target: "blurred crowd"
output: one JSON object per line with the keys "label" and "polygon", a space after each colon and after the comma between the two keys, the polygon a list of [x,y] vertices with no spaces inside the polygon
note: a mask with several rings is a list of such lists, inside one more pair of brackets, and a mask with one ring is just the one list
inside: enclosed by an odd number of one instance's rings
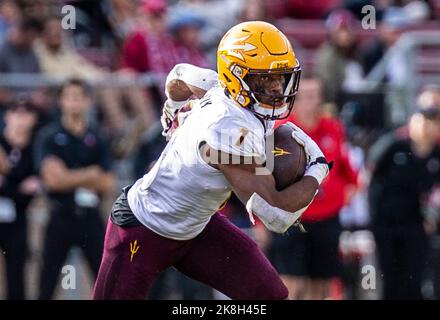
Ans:
{"label": "blurred crowd", "polygon": [[[71,248],[79,248],[90,267],[90,283],[94,282],[101,258],[104,233],[111,202],[122,186],[148,172],[166,144],[159,118],[164,101],[165,77],[175,64],[184,62],[216,70],[216,47],[226,31],[240,21],[263,20],[274,23],[289,37],[302,67],[303,75],[295,108],[288,120],[298,124],[315,140],[335,166],[302,219],[306,232],[293,228],[285,235],[273,235],[258,224],[252,228],[242,204],[233,196],[222,212],[253,236],[281,274],[292,299],[440,299],[440,235],[438,231],[440,208],[440,41],[422,57],[421,65],[430,76],[427,83],[413,81],[416,61],[409,65],[407,53],[393,49],[409,31],[435,32],[440,40],[440,2],[435,0],[325,0],[321,1],[281,0],[0,0],[0,272],[0,299],[53,299],[60,282],[62,267],[71,261]],[[224,299],[220,294],[171,270],[161,277],[149,298]],[[363,286],[364,267],[372,265],[376,270],[374,288]],[[365,8],[375,8],[374,28],[365,28]],[[390,89],[405,90],[411,83],[415,96],[389,95]],[[70,16],[67,5],[74,6],[74,17]],[[36,218],[36,211],[45,218]]]}

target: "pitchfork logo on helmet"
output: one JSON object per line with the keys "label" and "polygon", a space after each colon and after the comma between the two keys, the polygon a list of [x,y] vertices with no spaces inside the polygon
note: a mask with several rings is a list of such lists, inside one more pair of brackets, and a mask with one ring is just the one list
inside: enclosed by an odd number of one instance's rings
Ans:
{"label": "pitchfork logo on helmet", "polygon": [[287,117],[292,109],[297,92],[301,73],[300,65],[289,41],[285,35],[274,26],[268,23],[260,21],[251,21],[236,25],[227,32],[219,44],[217,60],[220,83],[225,89],[227,95],[242,107],[249,108],[254,114],[263,119],[268,120],[282,119]]}
{"label": "pitchfork logo on helmet", "polygon": [[245,63],[245,59],[243,55],[245,53],[252,50],[257,49],[257,47],[250,43],[246,42],[246,40],[251,36],[249,35],[244,37],[237,39],[233,37],[229,37],[224,41],[226,42],[224,46],[227,51],[228,51],[228,55],[233,56],[239,59]]}

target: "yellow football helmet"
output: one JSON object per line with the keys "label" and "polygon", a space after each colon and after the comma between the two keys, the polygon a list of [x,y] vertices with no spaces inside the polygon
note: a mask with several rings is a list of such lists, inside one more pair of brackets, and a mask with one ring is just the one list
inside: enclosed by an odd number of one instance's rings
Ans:
{"label": "yellow football helmet", "polygon": [[[222,39],[219,45],[217,55],[218,73],[221,86],[225,89],[226,94],[242,107],[249,108],[254,114],[263,119],[268,120],[282,119],[288,116],[293,107],[295,96],[297,94],[301,71],[300,65],[289,41],[285,35],[273,25],[262,21],[251,21],[238,24],[230,29]],[[283,86],[277,91],[270,89],[271,82]]]}

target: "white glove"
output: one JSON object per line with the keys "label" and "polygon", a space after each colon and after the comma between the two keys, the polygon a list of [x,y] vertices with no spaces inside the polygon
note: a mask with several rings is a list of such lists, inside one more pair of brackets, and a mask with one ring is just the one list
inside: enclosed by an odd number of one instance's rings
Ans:
{"label": "white glove", "polygon": [[181,106],[177,109],[170,107],[165,103],[162,115],[160,120],[163,128],[162,135],[165,136],[167,141],[170,140],[173,133],[178,127],[182,125],[191,112],[192,110],[192,102],[190,101],[185,104]]}
{"label": "white glove", "polygon": [[326,178],[333,164],[327,162],[323,153],[317,144],[302,130],[297,126],[290,122],[285,123],[290,126],[293,130],[292,134],[292,138],[296,140],[299,144],[303,146],[307,157],[307,163],[306,170],[304,175],[313,177],[317,180],[320,185],[325,178]]}
{"label": "white glove", "polygon": [[[188,103],[190,99],[182,101],[176,101],[171,99],[168,90],[167,90],[169,82],[176,80],[180,80],[190,85],[207,91],[213,87],[218,83],[218,76],[215,71],[198,67],[187,63],[181,63],[174,66],[167,76],[165,88],[165,94],[168,98],[164,105],[160,120],[163,128],[162,135],[169,139],[172,133],[172,126],[181,107]],[[186,118],[187,114],[182,115],[182,119]],[[179,118],[177,122],[182,123]]]}
{"label": "white glove", "polygon": [[188,103],[189,100],[181,101],[174,101],[170,99],[167,99],[164,104],[161,117],[160,120],[163,128],[162,135],[168,138],[169,138],[169,133],[172,126],[172,124],[180,108],[187,103]]}

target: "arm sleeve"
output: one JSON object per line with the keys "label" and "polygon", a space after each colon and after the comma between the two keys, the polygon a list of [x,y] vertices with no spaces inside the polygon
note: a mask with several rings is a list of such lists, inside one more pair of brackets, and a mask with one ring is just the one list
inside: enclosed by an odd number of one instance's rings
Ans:
{"label": "arm sleeve", "polygon": [[225,117],[216,122],[209,127],[205,135],[205,140],[210,147],[212,148],[232,155],[246,157],[256,157],[265,160],[266,156],[265,151],[265,145],[264,132],[263,128],[256,128],[252,129],[243,119]]}
{"label": "arm sleeve", "polygon": [[[176,65],[169,73],[166,79],[166,86],[173,80],[180,80],[190,85],[203,89],[207,91],[216,85],[218,81],[218,74],[214,71],[210,69],[202,68],[196,66],[188,63],[181,63]],[[166,91],[167,98],[170,98],[168,92]]]}

